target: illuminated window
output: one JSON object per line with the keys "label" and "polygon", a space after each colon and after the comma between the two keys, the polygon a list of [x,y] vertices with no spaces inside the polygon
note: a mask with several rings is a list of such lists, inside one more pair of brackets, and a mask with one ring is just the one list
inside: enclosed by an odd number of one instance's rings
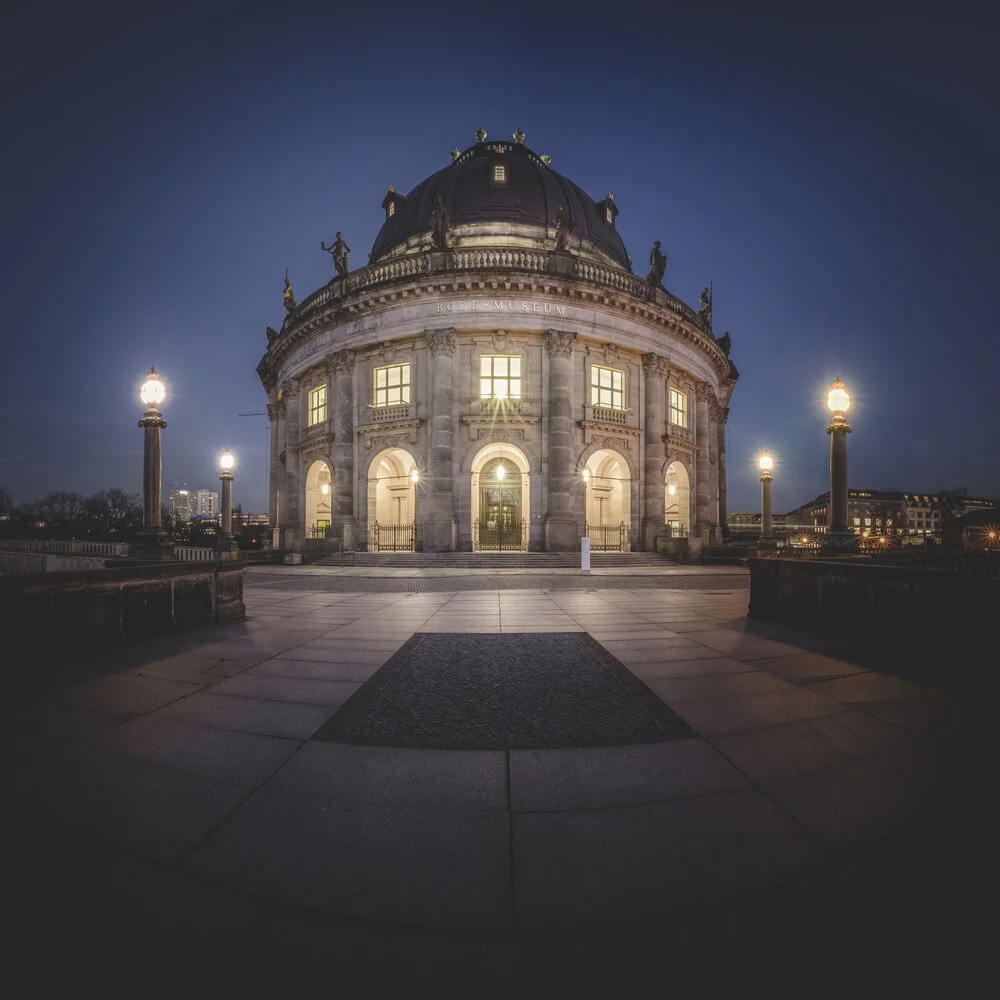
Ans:
{"label": "illuminated window", "polygon": [[605,207],[605,216],[607,224],[613,224],[614,218],[612,209],[609,205]]}
{"label": "illuminated window", "polygon": [[391,218],[395,213],[395,202],[390,201],[387,210],[387,217]]}
{"label": "illuminated window", "polygon": [[378,407],[409,404],[410,400],[410,363],[405,363],[376,368],[373,373],[374,389],[374,405]]}
{"label": "illuminated window", "polygon": [[669,423],[686,428],[688,425],[688,405],[687,394],[672,387],[669,391]]}
{"label": "illuminated window", "polygon": [[481,364],[480,374],[481,388],[480,395],[482,399],[521,399],[521,356],[483,355],[480,360]]}
{"label": "illuminated window", "polygon": [[624,371],[593,365],[591,369],[591,402],[593,406],[597,406],[620,410],[624,409]]}
{"label": "illuminated window", "polygon": [[327,387],[325,384],[310,391],[308,396],[309,412],[309,424],[310,426],[323,422],[327,419]]}
{"label": "illuminated window", "polygon": [[505,184],[507,179],[506,174],[506,167],[502,164],[495,164],[493,167],[493,182],[496,184]]}

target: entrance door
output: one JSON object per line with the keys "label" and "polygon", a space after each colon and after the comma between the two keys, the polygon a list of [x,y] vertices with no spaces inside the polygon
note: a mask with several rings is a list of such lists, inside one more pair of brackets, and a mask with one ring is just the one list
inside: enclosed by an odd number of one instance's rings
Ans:
{"label": "entrance door", "polygon": [[504,463],[499,459],[486,464],[480,476],[480,493],[479,516],[476,528],[478,550],[491,551],[508,551],[523,550],[525,541],[525,525],[522,517],[520,472],[510,462]]}

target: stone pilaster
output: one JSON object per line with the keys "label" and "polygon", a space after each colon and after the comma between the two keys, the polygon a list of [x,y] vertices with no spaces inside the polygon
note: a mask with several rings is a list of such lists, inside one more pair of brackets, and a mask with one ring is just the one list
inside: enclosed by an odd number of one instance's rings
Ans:
{"label": "stone pilaster", "polygon": [[568,331],[549,330],[544,332],[544,346],[549,356],[548,401],[548,503],[545,525],[546,551],[575,551],[579,549],[581,530],[573,514],[574,481],[572,400],[573,368],[572,359],[576,334]]}
{"label": "stone pilaster", "polygon": [[709,415],[709,521],[713,526],[712,544],[721,544],[722,540],[719,515],[720,477],[718,443],[719,414],[721,409],[715,400],[710,397],[708,409]]}
{"label": "stone pilaster", "polygon": [[645,378],[644,393],[644,492],[643,531],[644,549],[655,552],[657,536],[663,533],[665,505],[664,491],[665,487],[662,471],[664,456],[663,436],[665,431],[665,380],[668,369],[668,359],[654,353],[647,353],[642,356],[642,364]]}
{"label": "stone pilaster", "polygon": [[354,431],[355,393],[354,389],[355,357],[353,351],[345,349],[329,356],[330,383],[334,433],[331,523],[339,532],[345,550],[353,550],[355,546],[355,525],[354,502],[355,487],[354,466]]}
{"label": "stone pilaster", "polygon": [[718,512],[719,522],[724,540],[728,539],[729,534],[727,520],[727,478],[726,455],[726,437],[729,408],[724,406],[719,407],[717,426],[718,440]]}
{"label": "stone pilaster", "polygon": [[284,479],[284,466],[281,460],[284,428],[284,418],[285,406],[283,402],[278,402],[276,393],[271,393],[272,401],[267,404],[267,410],[270,426],[269,475],[268,507],[269,525],[272,532],[272,544],[274,544],[274,532],[283,521],[285,492]]}
{"label": "stone pilaster", "polygon": [[454,357],[457,346],[455,328],[441,328],[424,331],[432,361],[427,479],[428,510],[424,520],[424,546],[427,551],[454,551],[457,543],[457,523],[454,510],[453,481],[453,455],[455,432],[454,406],[455,394],[455,380]]}
{"label": "stone pilaster", "polygon": [[302,539],[305,535],[301,508],[304,485],[301,473],[300,447],[301,433],[300,386],[296,380],[290,380],[282,385],[282,396],[285,406],[285,513],[280,517],[285,529],[281,548],[292,548],[295,542]]}
{"label": "stone pilaster", "polygon": [[695,506],[695,531],[704,543],[708,543],[711,520],[710,511],[710,431],[709,404],[712,394],[707,384],[699,383],[696,387],[696,404],[695,427],[696,457]]}

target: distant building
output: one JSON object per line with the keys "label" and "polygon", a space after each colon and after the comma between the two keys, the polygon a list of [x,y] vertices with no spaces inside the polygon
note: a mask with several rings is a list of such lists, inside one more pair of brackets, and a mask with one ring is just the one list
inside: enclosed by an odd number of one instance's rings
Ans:
{"label": "distant building", "polygon": [[[972,511],[983,511],[1000,507],[1000,502],[986,498],[965,496],[960,498],[954,510],[946,506],[941,494],[880,489],[850,489],[848,497],[848,527],[857,535],[901,535],[917,543],[926,538],[940,539],[942,521],[950,515],[957,517]],[[800,532],[823,533],[828,532],[828,509],[830,493],[826,492],[783,516],[790,533]]]}
{"label": "distant building", "polygon": [[195,490],[179,489],[171,492],[169,496],[169,508],[172,515],[176,520],[186,521],[196,517],[216,517],[219,512],[219,493],[211,490]]}

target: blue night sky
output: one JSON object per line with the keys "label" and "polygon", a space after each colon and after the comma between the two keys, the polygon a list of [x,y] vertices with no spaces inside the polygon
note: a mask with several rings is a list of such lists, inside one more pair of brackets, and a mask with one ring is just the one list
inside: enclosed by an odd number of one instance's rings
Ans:
{"label": "blue night sky", "polygon": [[957,486],[999,498],[997,367],[1000,100],[990,30],[973,28],[957,5],[936,20],[844,8],[787,15],[749,4],[739,16],[717,4],[640,6],[532,5],[258,5],[79,5],[72,14],[26,5],[5,21],[2,60],[4,354],[0,384],[0,482],[21,502],[51,490],[141,489],[140,382],[154,363],[166,382],[163,487],[218,488],[216,456],[227,446],[238,455],[234,498],[251,511],[264,508],[267,418],[236,415],[265,408],[256,370],[268,325],[280,326],[285,267],[300,300],[331,278],[331,260],[318,246],[341,229],[361,267],[382,221],[381,201],[390,182],[403,192],[449,161],[449,149],[469,146],[479,125],[499,139],[522,127],[529,145],[595,198],[615,192],[619,229],[641,275],[655,238],[669,255],[665,286],[696,307],[701,287],[713,281],[715,333],[729,330],[740,373],[729,424],[730,511],[760,506],[755,456],[765,446],[776,456],[774,507],[785,511],[828,489],[827,387],[839,373],[851,392],[850,484],[927,490]]}

